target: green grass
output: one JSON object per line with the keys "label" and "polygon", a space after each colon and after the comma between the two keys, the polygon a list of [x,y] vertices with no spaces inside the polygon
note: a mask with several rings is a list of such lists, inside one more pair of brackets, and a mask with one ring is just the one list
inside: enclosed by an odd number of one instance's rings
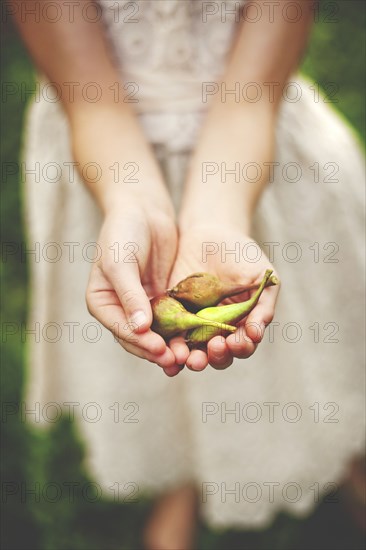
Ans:
{"label": "green grass", "polygon": [[[140,549],[141,527],[151,505],[149,499],[143,498],[136,504],[118,504],[104,500],[86,504],[79,489],[73,504],[68,503],[65,496],[53,505],[43,500],[37,504],[30,496],[25,503],[20,502],[19,495],[8,497],[2,517],[3,525],[2,531],[3,547],[7,549],[73,550],[92,549]],[[325,22],[331,2],[321,3],[320,22],[314,27],[308,51],[303,63],[303,71],[317,81],[322,88],[329,92],[337,85],[334,105],[355,128],[361,137],[365,140],[364,85],[365,81],[363,28],[365,21],[365,10],[361,2],[339,2],[338,23]],[[75,426],[64,421],[48,431],[38,431],[19,421],[19,415],[13,414],[3,423],[2,436],[3,459],[1,465],[2,480],[30,486],[36,482],[43,484],[50,480],[61,483],[70,478],[82,486],[92,481],[83,467],[83,447],[74,430]],[[282,550],[363,548],[362,539],[345,517],[341,504],[329,504],[323,503],[309,519],[300,521],[281,514],[269,529],[259,532],[215,532],[200,524],[197,546],[199,550],[239,549],[248,548],[255,550],[281,549]],[[25,323],[27,303],[27,270],[18,249],[1,265],[2,323]],[[3,403],[17,404],[21,398],[25,374],[25,349],[20,343],[19,335],[7,339],[3,346],[1,392]],[[22,195],[18,172],[6,178],[2,178],[3,198],[1,205],[2,242],[18,245],[25,239],[21,213]],[[30,87],[33,82],[33,70],[29,59],[13,28],[8,24],[2,32],[2,82],[26,83]],[[1,104],[3,123],[1,127],[2,163],[18,162],[21,145],[21,133],[25,104],[20,102],[17,94]]]}
{"label": "green grass", "polygon": [[[364,142],[366,137],[365,130],[365,41],[364,34],[366,9],[361,1],[345,0],[338,2],[329,2],[324,0],[321,5],[324,9],[320,10],[319,21],[313,28],[311,40],[302,67],[303,72],[315,80],[324,91],[329,93],[329,99],[336,109],[340,111],[356,130]],[[331,8],[335,5],[339,5],[339,11],[335,14],[331,15]],[[327,19],[338,19],[339,23],[328,23]]]}

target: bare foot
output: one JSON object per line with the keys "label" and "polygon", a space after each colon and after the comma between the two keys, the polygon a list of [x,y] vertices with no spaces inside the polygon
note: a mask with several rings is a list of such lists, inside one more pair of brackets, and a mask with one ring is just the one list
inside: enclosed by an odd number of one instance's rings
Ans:
{"label": "bare foot", "polygon": [[344,502],[351,517],[361,532],[366,533],[366,480],[365,457],[359,457],[354,459],[350,465],[349,473],[345,480],[343,491]]}
{"label": "bare foot", "polygon": [[197,495],[194,487],[190,485],[186,485],[160,497],[157,501],[145,529],[144,536],[144,543],[146,550],[189,550],[193,548],[193,541],[196,527],[197,515]]}

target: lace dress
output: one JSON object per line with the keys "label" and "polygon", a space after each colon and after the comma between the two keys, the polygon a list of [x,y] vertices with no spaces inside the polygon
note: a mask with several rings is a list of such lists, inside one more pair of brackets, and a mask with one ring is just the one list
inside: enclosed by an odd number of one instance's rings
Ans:
{"label": "lace dress", "polygon": [[[238,361],[222,372],[209,368],[198,375],[186,370],[172,380],[151,365],[125,352],[86,311],[84,295],[101,221],[98,210],[76,173],[72,173],[68,123],[59,103],[39,99],[29,110],[25,156],[27,166],[39,166],[39,177],[29,173],[26,179],[26,208],[30,244],[39,243],[39,260],[32,262],[32,293],[31,324],[38,324],[39,336],[32,343],[27,400],[29,406],[40,403],[40,421],[48,425],[60,406],[64,415],[73,416],[88,449],[87,465],[106,498],[114,498],[117,486],[127,502],[149,491],[152,495],[191,480],[200,490],[203,517],[214,526],[260,527],[268,524],[277,512],[285,510],[300,516],[309,513],[325,493],[336,499],[337,486],[351,457],[364,449],[363,353],[362,270],[363,160],[351,132],[320,96],[316,102],[311,83],[294,76],[291,99],[282,103],[276,134],[278,169],[264,194],[256,214],[254,237],[268,254],[272,255],[283,284],[274,323],[252,358]],[[125,83],[125,95],[134,100],[142,126],[160,161],[173,199],[178,207],[186,168],[207,104],[202,102],[202,82],[214,82],[220,74],[237,26],[234,15],[202,14],[210,2],[174,0],[134,2],[103,0],[100,4],[106,32]],[[239,2],[225,2],[226,9],[239,9]],[[56,161],[62,173],[53,168]]]}

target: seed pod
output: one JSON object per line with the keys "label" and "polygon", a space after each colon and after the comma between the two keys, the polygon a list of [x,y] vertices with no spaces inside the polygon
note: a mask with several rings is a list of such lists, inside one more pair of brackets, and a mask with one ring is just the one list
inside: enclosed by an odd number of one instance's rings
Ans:
{"label": "seed pod", "polygon": [[[197,316],[214,321],[218,321],[224,323],[230,323],[235,324],[252,311],[258,302],[261,295],[273,271],[271,270],[267,270],[258,289],[248,301],[221,306],[205,308],[196,313]],[[208,331],[201,327],[196,329],[190,330],[187,336],[187,342],[191,345],[193,345],[206,342],[220,333],[214,330]]]}
{"label": "seed pod", "polygon": [[150,301],[153,313],[153,317],[152,330],[156,332],[165,338],[169,338],[177,334],[184,332],[189,329],[205,326],[210,326],[217,330],[219,334],[221,331],[230,332],[235,332],[236,327],[225,324],[212,320],[207,320],[187,311],[181,303],[174,299],[166,295],[160,295]]}
{"label": "seed pod", "polygon": [[[172,288],[167,290],[168,295],[180,301],[189,311],[196,312],[203,308],[214,306],[226,298],[259,288],[258,283],[248,285],[222,282],[219,278],[211,274],[202,272],[203,273],[195,273],[180,282]],[[278,280],[274,275],[268,279],[266,285],[270,286],[278,284]]]}

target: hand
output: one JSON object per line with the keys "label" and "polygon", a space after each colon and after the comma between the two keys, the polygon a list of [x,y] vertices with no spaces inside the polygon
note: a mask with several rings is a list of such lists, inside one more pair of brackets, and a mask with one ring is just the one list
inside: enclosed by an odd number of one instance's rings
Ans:
{"label": "hand", "polygon": [[106,214],[99,238],[101,257],[92,267],[86,295],[87,306],[91,314],[113,333],[125,350],[137,356],[158,364],[166,370],[167,374],[174,375],[179,372],[175,357],[161,336],[151,331],[152,315],[149,299],[166,290],[177,247],[177,233],[173,216],[155,205],[145,205],[141,197],[125,196],[122,206],[117,206]]}
{"label": "hand", "polygon": [[[253,240],[236,227],[226,225],[222,228],[219,220],[215,225],[209,224],[187,228],[181,233],[177,258],[170,280],[170,286],[174,286],[181,280],[195,272],[209,272],[228,282],[250,284],[261,280],[266,269],[273,269],[268,259]],[[195,371],[201,371],[210,363],[215,369],[225,369],[231,365],[234,357],[241,358],[248,358],[254,353],[263,336],[265,328],[273,319],[276,302],[280,286],[273,286],[265,289],[257,305],[241,324],[237,331],[226,338],[217,336],[209,341],[207,347],[207,352],[200,350],[194,350],[189,353],[188,348],[182,337],[173,338],[169,344],[174,353],[179,357],[186,356],[186,366]],[[236,302],[247,300],[254,291],[233,297],[229,302]]]}

